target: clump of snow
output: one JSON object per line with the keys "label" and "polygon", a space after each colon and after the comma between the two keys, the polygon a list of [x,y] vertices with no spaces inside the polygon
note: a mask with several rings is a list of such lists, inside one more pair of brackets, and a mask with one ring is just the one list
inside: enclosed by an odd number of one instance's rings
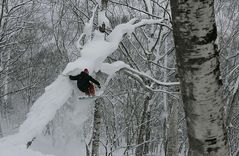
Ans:
{"label": "clump of snow", "polygon": [[91,74],[94,70],[96,72],[101,69],[99,69],[99,68],[106,58],[115,51],[118,47],[119,42],[121,41],[124,34],[127,33],[132,33],[136,27],[132,25],[136,20],[137,19],[134,19],[128,22],[129,23],[122,24],[116,27],[105,40],[104,35],[104,34],[97,31],[94,32],[94,36],[91,42],[87,43],[83,48],[81,52],[81,57],[75,61],[68,64],[64,71],[63,70],[63,74],[68,75],[70,74],[75,75],[80,73],[84,68],[88,68]]}
{"label": "clump of snow", "polygon": [[164,111],[163,113],[162,111],[161,118],[164,119],[168,118],[169,115],[168,112]]}
{"label": "clump of snow", "polygon": [[[90,115],[90,110],[89,112],[92,103],[93,103],[95,99],[93,98],[85,98],[87,99],[82,99],[78,100],[77,104],[75,104],[73,108],[74,108],[73,112],[70,113],[72,114],[68,114],[69,122],[70,122],[75,125],[79,126],[83,126],[82,125],[88,118],[89,113]],[[99,96],[101,95],[96,95]]]}
{"label": "clump of snow", "polygon": [[103,63],[101,66],[101,71],[109,75],[111,75],[115,73],[121,69],[124,68],[128,67],[130,66],[126,64],[126,63],[122,61],[118,61],[116,62],[115,62],[111,64],[107,63]]}
{"label": "clump of snow", "polygon": [[131,34],[135,29],[136,28],[134,24],[137,20],[135,17],[134,19],[132,19],[128,22],[124,24],[121,24],[115,27],[113,31],[111,32],[107,38],[107,40],[111,42],[111,43],[117,45],[118,47],[119,42],[123,39],[123,35],[126,34]]}
{"label": "clump of snow", "polygon": [[104,9],[102,12],[101,10],[98,14],[98,24],[101,25],[104,23],[106,27],[107,28],[109,28],[107,29],[111,28],[110,22],[108,18],[106,16],[106,12]]}
{"label": "clump of snow", "polygon": [[134,23],[138,20],[137,19],[133,19],[128,22],[117,26],[116,26],[112,32],[108,35],[106,39],[104,34],[97,31],[94,32],[94,36],[92,40],[84,46],[81,52],[81,57],[75,61],[68,64],[64,71],[63,70],[63,74],[68,75],[76,75],[80,73],[84,68],[88,68],[90,72],[90,73],[99,71],[100,70],[105,70],[99,68],[106,58],[113,53],[117,49],[120,42],[123,38],[123,35],[127,34],[131,34],[135,29],[135,28],[139,27],[143,25],[157,23],[161,23],[161,20],[153,20],[151,19],[147,20],[143,20],[137,23]]}
{"label": "clump of snow", "polygon": [[88,22],[86,22],[84,27],[83,32],[79,38],[76,42],[75,44],[78,50],[79,50],[84,47],[82,46],[84,45],[79,44],[81,43],[81,40],[85,39],[86,42],[89,42],[91,40],[93,31],[94,19],[95,13],[98,7],[97,5],[92,12],[93,12],[93,15]]}
{"label": "clump of snow", "polygon": [[87,23],[85,23],[84,30],[83,29],[83,34],[86,34],[86,39],[88,42],[91,38],[93,29],[93,26],[94,22],[93,24],[94,16],[98,6],[96,6],[93,11],[93,15]]}
{"label": "clump of snow", "polygon": [[84,46],[84,47],[81,52],[81,57],[75,61],[73,62],[68,63],[68,64],[63,72],[63,74],[68,75],[75,75],[80,73],[84,68],[88,68],[90,73],[97,72],[99,69],[99,67],[107,57],[110,54],[117,49],[117,46],[114,45],[109,42],[105,41],[104,42],[104,37],[101,32],[100,34],[97,30],[94,34],[95,35],[92,41]]}
{"label": "clump of snow", "polygon": [[25,134],[26,136],[25,138],[27,142],[35,136],[41,133],[44,128],[54,117],[58,109],[60,109],[62,105],[64,105],[71,95],[72,93],[73,88],[72,84],[67,76],[60,75],[50,86],[46,87],[45,92],[41,97],[37,99],[37,100],[31,108],[26,120],[25,121],[20,127],[19,132],[21,134]]}

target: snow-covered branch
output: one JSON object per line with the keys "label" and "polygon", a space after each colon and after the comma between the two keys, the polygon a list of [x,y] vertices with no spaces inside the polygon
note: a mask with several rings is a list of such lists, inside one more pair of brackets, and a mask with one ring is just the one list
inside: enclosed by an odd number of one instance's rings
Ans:
{"label": "snow-covered branch", "polygon": [[124,24],[121,24],[114,28],[114,29],[109,35],[107,38],[107,41],[113,42],[119,44],[119,41],[121,41],[123,37],[124,34],[130,34],[135,31],[136,28],[146,25],[153,24],[159,24],[165,26],[170,29],[171,29],[171,25],[170,27],[169,25],[164,23],[163,20],[146,19],[144,19],[138,22],[135,22],[138,20],[135,18],[133,19],[132,19],[128,22]]}
{"label": "snow-covered branch", "polygon": [[86,34],[87,40],[87,41],[91,40],[93,28],[94,22],[93,22],[96,12],[96,11],[98,7],[98,5],[94,8],[93,13],[93,14],[89,21],[90,22],[85,23],[84,32],[82,33]]}
{"label": "snow-covered branch", "polygon": [[154,82],[159,85],[164,86],[173,86],[181,84],[178,82],[162,82],[158,80],[157,80],[154,78],[146,74],[147,73],[140,72],[132,68],[128,68],[130,67],[126,68],[125,69],[133,73],[146,78]]}
{"label": "snow-covered branch", "polygon": [[137,18],[133,18],[129,22],[116,26],[111,33],[107,36],[106,41],[104,34],[96,30],[94,33],[94,37],[93,38],[89,43],[84,46],[81,52],[82,56],[80,58],[73,62],[69,63],[63,72],[64,75],[74,74],[73,75],[77,74],[85,68],[91,69],[90,70],[90,72],[94,72],[93,71],[97,72],[102,63],[104,62],[106,58],[117,50],[119,44],[123,38],[124,34],[130,34],[135,31],[135,29],[144,25],[157,23],[158,24],[162,22],[162,20],[144,20],[137,22]]}
{"label": "snow-covered branch", "polygon": [[128,65],[125,63],[121,61],[117,61],[111,64],[107,63],[103,63],[100,69],[103,72],[109,75],[112,75],[121,70],[123,70],[125,73],[126,74],[133,78],[141,84],[144,89],[154,92],[162,92],[170,94],[180,94],[177,92],[174,93],[159,89],[153,89],[149,86],[145,84],[144,79],[147,79],[161,86],[169,87],[170,86],[176,86],[180,84],[179,82],[162,82],[152,77],[145,73],[139,71],[132,68]]}

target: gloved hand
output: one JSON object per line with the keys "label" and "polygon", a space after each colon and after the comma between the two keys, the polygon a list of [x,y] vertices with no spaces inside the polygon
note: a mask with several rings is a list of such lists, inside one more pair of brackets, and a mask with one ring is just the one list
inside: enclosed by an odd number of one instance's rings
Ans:
{"label": "gloved hand", "polygon": [[99,84],[98,86],[99,90],[101,87]]}

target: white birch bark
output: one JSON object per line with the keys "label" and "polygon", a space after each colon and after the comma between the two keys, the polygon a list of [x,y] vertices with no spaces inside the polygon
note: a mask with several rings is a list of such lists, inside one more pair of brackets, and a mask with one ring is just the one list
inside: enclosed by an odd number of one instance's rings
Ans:
{"label": "white birch bark", "polygon": [[176,51],[177,64],[180,78],[182,95],[186,117],[189,145],[189,156],[228,156],[227,132],[223,120],[223,104],[221,96],[221,83],[219,79],[220,72],[219,69],[219,53],[215,41],[217,37],[217,33],[214,14],[214,0],[208,0],[207,1],[201,0],[197,1],[189,0],[170,0],[171,4],[173,21],[173,28]]}
{"label": "white birch bark", "polygon": [[100,98],[95,101],[94,120],[93,123],[93,128],[92,145],[92,151],[91,156],[99,156],[99,148],[100,138],[100,134],[101,118],[101,114],[100,110],[101,112],[100,106],[101,108],[101,103],[103,103],[103,99],[101,98]]}
{"label": "white birch bark", "polygon": [[[101,113],[101,104],[105,103],[104,102],[103,98],[98,98],[95,102],[94,118],[93,125],[93,134],[92,139],[93,137],[92,146],[92,151],[91,156],[99,156],[100,137],[100,133],[101,119],[102,118]],[[101,0],[100,9],[100,11],[104,13],[106,12],[108,0]],[[104,21],[105,23],[106,18],[104,18],[102,22],[104,23],[99,23],[99,24],[103,24],[99,27],[100,32],[103,33],[105,32],[105,28]],[[98,22],[103,19],[100,19],[98,16]]]}

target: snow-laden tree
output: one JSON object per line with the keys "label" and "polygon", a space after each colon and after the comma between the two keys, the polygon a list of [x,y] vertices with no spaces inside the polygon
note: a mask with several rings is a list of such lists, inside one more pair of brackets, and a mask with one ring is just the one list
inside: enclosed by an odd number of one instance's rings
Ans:
{"label": "snow-laden tree", "polygon": [[[1,61],[0,81],[9,76],[9,84],[6,88],[8,98],[15,100],[12,114],[19,119],[11,119],[9,125],[18,125],[36,99],[44,90],[45,86],[49,85],[64,68],[68,61],[74,61],[85,54],[85,48],[97,34],[92,33],[96,30],[101,30],[103,22],[107,25],[105,29],[104,40],[111,41],[108,36],[117,26],[127,22],[134,18],[138,19],[132,24],[125,24],[130,27],[143,19],[163,20],[163,25],[154,24],[142,25],[133,31],[132,35],[124,33],[115,52],[105,58],[104,65],[110,67],[112,63],[122,61],[130,68],[123,68],[115,73],[107,84],[103,94],[104,103],[100,105],[96,114],[101,114],[98,122],[95,142],[96,152],[100,151],[106,155],[114,155],[120,153],[127,155],[135,154],[139,155],[156,154],[172,155],[185,153],[188,149],[184,111],[179,97],[179,93],[176,86],[163,86],[157,82],[167,82],[178,81],[176,72],[173,39],[170,21],[171,19],[169,2],[164,0],[86,0],[44,0],[38,1],[32,0],[4,0],[0,2],[1,6],[6,5],[1,2],[8,2],[10,7],[25,1],[28,5],[20,5],[13,15],[10,21],[13,25],[17,22],[24,21],[26,25],[21,31],[10,38],[6,35],[4,36],[7,42],[0,42],[0,52],[4,52],[4,60],[8,60],[6,54],[11,50],[10,72],[6,75],[6,64]],[[229,117],[227,121],[229,130],[231,151],[235,156],[238,148],[238,111],[237,105],[238,93],[237,89],[238,65],[238,16],[237,10],[238,0],[226,1],[217,1],[216,8],[218,27],[222,64],[222,79],[225,86],[223,95]],[[70,95],[71,99],[58,110],[54,119],[43,129],[43,134],[52,139],[52,145],[57,146],[67,144],[68,150],[73,151],[74,147],[70,147],[71,142],[84,140],[88,144],[92,135],[93,112],[83,126],[78,126],[82,121],[74,115],[81,110],[85,110],[83,103],[73,98],[80,93],[70,94],[72,82],[64,84],[65,79],[60,75],[58,82],[64,87],[56,89],[49,95],[58,97],[57,103],[51,104],[60,108],[61,101],[66,101]],[[105,82],[107,75],[97,69],[94,74],[101,83]],[[45,104],[45,110],[37,112],[44,115],[44,120],[48,115],[49,105]],[[101,52],[101,48],[92,48],[92,56]],[[21,16],[25,11],[30,13],[30,18],[25,18]],[[105,21],[105,17],[98,20],[98,16],[106,15],[110,21]],[[3,125],[3,132],[13,130]],[[38,122],[36,126],[41,129],[42,122]],[[57,96],[57,90],[65,89]],[[107,9],[100,7],[101,1]],[[3,19],[7,18],[4,11]],[[76,148],[80,149],[79,141]],[[78,135],[83,129],[84,133]],[[7,47],[7,51],[1,49]],[[0,85],[3,89],[5,85]],[[50,102],[46,100],[44,104]],[[46,91],[48,94],[51,89]],[[98,10],[95,9],[98,4]]]}
{"label": "snow-laden tree", "polygon": [[179,1],[171,0],[171,5],[173,21],[173,30],[176,50],[177,64],[181,86],[182,97],[186,114],[187,129],[189,145],[189,155],[192,156],[208,155],[215,156],[225,156],[229,155],[228,147],[227,132],[224,122],[224,115],[223,117],[224,110],[222,96],[222,83],[220,79],[219,53],[216,41],[217,37],[217,31],[214,12],[214,0],[202,1],[195,1],[191,0],[187,1]]}

